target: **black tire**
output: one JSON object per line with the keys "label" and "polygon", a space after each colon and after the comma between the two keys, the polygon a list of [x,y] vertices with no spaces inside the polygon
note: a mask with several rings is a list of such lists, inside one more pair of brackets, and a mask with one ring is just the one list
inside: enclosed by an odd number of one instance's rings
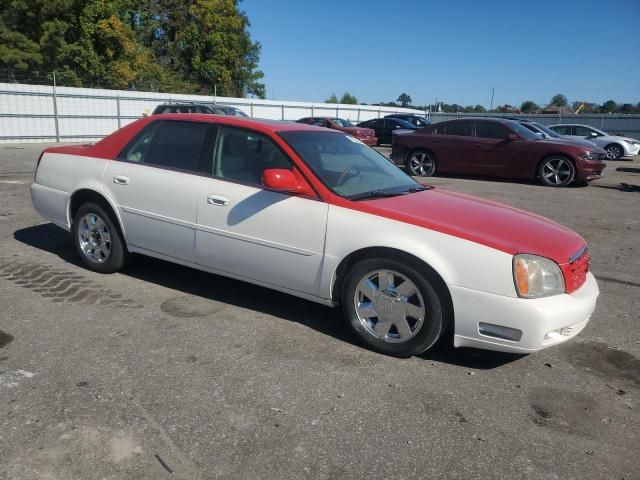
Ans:
{"label": "black tire", "polygon": [[435,157],[431,152],[424,150],[415,150],[406,157],[405,164],[405,170],[408,174],[413,176],[428,177],[435,176],[437,172],[437,162]]}
{"label": "black tire", "polygon": [[537,175],[541,183],[546,186],[553,187],[566,187],[574,181],[576,174],[576,170],[575,166],[571,160],[562,156],[551,156],[542,160],[538,166]]}
{"label": "black tire", "polygon": [[[127,249],[120,230],[119,226],[113,216],[101,206],[95,203],[84,203],[77,211],[73,219],[72,230],[73,239],[76,250],[84,265],[91,270],[100,273],[112,273],[121,270],[128,262],[130,258],[130,254]],[[83,227],[84,219],[88,216],[95,216],[102,221],[106,230],[102,233],[108,233],[109,237],[108,241],[103,238],[98,238],[99,247],[104,250],[108,249],[108,254],[96,255],[95,250],[92,256],[83,249],[80,231]],[[102,258],[101,261],[96,257]]]}
{"label": "black tire", "polygon": [[607,159],[610,160],[617,160],[624,156],[624,150],[621,145],[615,144],[608,144],[604,149],[607,153]]}
{"label": "black tire", "polygon": [[[437,343],[452,322],[449,308],[448,295],[440,280],[435,273],[422,266],[416,265],[412,262],[403,262],[388,258],[371,258],[357,263],[350,268],[345,277],[341,294],[341,303],[345,317],[351,329],[361,342],[370,348],[384,354],[400,357],[407,357],[419,354],[427,350]],[[366,321],[361,320],[356,310],[356,305],[360,282],[371,273],[378,271],[392,271],[399,274],[397,287],[401,287],[402,281],[408,279],[413,283],[420,295],[419,299],[424,305],[424,312],[423,320],[420,326],[416,327],[411,337],[404,341],[397,339],[384,340],[371,331],[374,327]],[[393,325],[388,331],[389,336],[393,335]],[[374,317],[378,323],[382,318]],[[371,304],[375,302],[370,298]],[[401,280],[401,276],[407,277]],[[376,310],[379,304],[375,305]]]}

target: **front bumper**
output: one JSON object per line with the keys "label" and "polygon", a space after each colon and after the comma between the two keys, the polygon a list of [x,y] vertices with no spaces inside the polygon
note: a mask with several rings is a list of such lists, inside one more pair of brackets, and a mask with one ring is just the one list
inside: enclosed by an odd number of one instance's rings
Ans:
{"label": "front bumper", "polygon": [[640,152],[640,145],[636,144],[634,144],[628,143],[628,149],[626,145],[624,149],[625,151],[624,156],[634,156],[639,154]]}
{"label": "front bumper", "polygon": [[604,169],[606,168],[606,164],[604,161],[594,160],[578,160],[577,164],[578,168],[577,169],[576,176],[577,180],[584,181],[589,181],[601,178],[604,176]]}
{"label": "front bumper", "polygon": [[[599,290],[594,276],[588,272],[585,283],[577,290],[571,294],[564,294],[536,299],[527,299],[501,296],[449,285],[455,312],[455,324],[454,347],[473,347],[491,350],[515,353],[531,353],[564,342],[577,335],[587,324],[595,308]],[[520,340],[508,340],[480,333],[480,323],[500,326],[521,331]]]}

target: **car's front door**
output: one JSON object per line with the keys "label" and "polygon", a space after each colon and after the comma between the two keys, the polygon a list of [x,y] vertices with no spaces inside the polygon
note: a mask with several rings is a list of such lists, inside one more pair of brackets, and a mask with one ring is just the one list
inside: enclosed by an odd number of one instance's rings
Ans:
{"label": "car's front door", "polygon": [[243,129],[222,126],[219,131],[216,148],[213,177],[204,181],[197,200],[198,208],[196,231],[196,262],[216,270],[313,295],[318,293],[324,246],[328,204],[316,198],[309,198],[265,189],[261,183],[262,172],[269,168],[293,169],[291,161],[269,136]]}
{"label": "car's front door", "polygon": [[208,123],[158,120],[149,124],[127,145],[116,160],[109,162],[103,176],[103,188],[115,202],[119,212],[128,244],[139,249],[189,261],[194,261],[193,248],[195,230],[197,195],[202,178],[199,174],[210,170],[211,157],[209,144],[213,141],[215,127]]}

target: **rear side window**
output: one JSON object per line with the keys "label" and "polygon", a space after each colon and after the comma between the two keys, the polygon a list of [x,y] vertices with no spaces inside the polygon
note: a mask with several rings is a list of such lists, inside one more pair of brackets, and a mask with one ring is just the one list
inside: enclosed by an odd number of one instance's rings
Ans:
{"label": "rear side window", "polygon": [[573,135],[586,137],[591,136],[592,133],[596,133],[594,131],[588,128],[580,126],[574,126],[574,133]]}
{"label": "rear side window", "polygon": [[472,136],[472,122],[468,121],[455,121],[446,124],[444,132],[447,135],[468,136]]}
{"label": "rear side window", "polygon": [[509,134],[512,133],[507,128],[500,124],[495,122],[483,122],[476,122],[476,136],[481,138],[496,139],[503,140],[509,138]]}
{"label": "rear side window", "polygon": [[554,126],[556,127],[552,127],[552,129],[561,135],[571,135],[571,127],[569,126]]}
{"label": "rear side window", "polygon": [[121,153],[119,158],[127,161],[185,170],[193,172],[210,173],[212,157],[204,152],[206,139],[214,127],[206,123],[173,121],[157,121],[146,127]]}

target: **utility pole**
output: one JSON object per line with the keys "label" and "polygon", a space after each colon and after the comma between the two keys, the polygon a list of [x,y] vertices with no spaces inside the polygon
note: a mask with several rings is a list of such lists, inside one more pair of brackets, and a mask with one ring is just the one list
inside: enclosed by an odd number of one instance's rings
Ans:
{"label": "utility pole", "polygon": [[494,93],[495,89],[493,88],[492,87],[491,102],[490,107],[490,111],[491,113],[493,109],[494,97]]}

